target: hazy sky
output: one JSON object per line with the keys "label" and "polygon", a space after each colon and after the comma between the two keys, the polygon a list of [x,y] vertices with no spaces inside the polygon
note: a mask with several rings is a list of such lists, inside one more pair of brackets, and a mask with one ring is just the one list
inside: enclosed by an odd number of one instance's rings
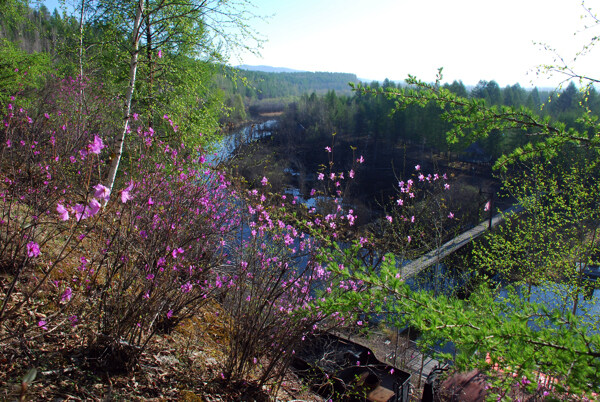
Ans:
{"label": "hazy sky", "polygon": [[[584,29],[592,22],[581,5],[581,0],[274,0],[249,0],[256,7],[252,10],[256,15],[266,16],[266,21],[255,20],[250,23],[267,41],[261,51],[262,58],[248,54],[230,60],[231,64],[266,65],[312,71],[349,72],[368,80],[403,80],[410,74],[427,81],[434,80],[438,67],[444,67],[444,81],[461,80],[466,84],[476,84],[480,79],[495,80],[502,86],[519,83],[523,86],[555,86],[559,80],[535,76],[536,66],[546,63],[553,63],[553,54],[533,42],[544,43],[556,49],[561,56],[581,74],[600,77],[600,49],[580,58],[576,64],[571,60],[591,36],[600,34],[600,29]],[[587,0],[585,4],[595,10],[600,8],[600,0]],[[59,0],[44,0],[51,8]]]}
{"label": "hazy sky", "polygon": [[[417,0],[255,0],[255,13],[269,17],[266,22],[257,21],[252,24],[267,40],[261,52],[262,58],[244,55],[242,60],[232,59],[232,64],[266,65],[312,71],[352,72],[364,79],[382,79],[403,80],[411,73],[425,80],[433,80],[439,67],[444,67],[444,81],[462,79],[465,84],[476,84],[480,79],[495,80],[502,86],[519,82],[522,86],[552,86],[558,81],[535,77],[535,66],[553,61],[552,54],[533,42],[543,42],[556,49],[569,62],[593,32],[584,29],[585,23],[591,24],[591,19],[582,17],[585,13],[580,0]],[[584,57],[579,63],[582,73],[600,76],[595,69],[600,65],[600,49]],[[586,1],[592,9],[600,7],[600,0]]]}

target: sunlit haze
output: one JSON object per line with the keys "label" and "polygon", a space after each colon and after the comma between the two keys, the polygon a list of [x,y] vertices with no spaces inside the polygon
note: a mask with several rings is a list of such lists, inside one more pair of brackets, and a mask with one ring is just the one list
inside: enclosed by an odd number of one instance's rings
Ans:
{"label": "sunlit haze", "polygon": [[[495,80],[502,86],[519,83],[523,86],[554,87],[560,82],[560,78],[536,75],[537,67],[545,63],[556,64],[554,54],[543,48],[543,43],[552,48],[582,75],[594,75],[599,60],[600,51],[590,53],[573,62],[575,56],[599,30],[584,28],[593,22],[579,0],[458,0],[454,1],[440,0],[251,0],[253,14],[264,17],[251,20],[250,24],[266,41],[258,56],[248,53],[230,57],[230,64],[264,65],[310,71],[349,72],[365,80],[403,80],[410,74],[427,81],[434,80],[439,66],[444,68],[444,81],[462,80],[466,85],[475,85],[480,79]],[[584,2],[593,10],[600,8],[600,0]],[[48,7],[53,8],[58,4],[58,0],[44,0]]]}
{"label": "sunlit haze", "polygon": [[[267,40],[261,52],[262,57],[244,54],[242,60],[232,59],[231,64],[265,65],[313,71],[350,72],[365,80],[403,80],[410,74],[425,80],[434,80],[438,67],[444,67],[444,81],[461,80],[466,84],[476,84],[480,79],[495,80],[502,86],[518,83],[524,86],[552,86],[559,82],[557,78],[537,77],[535,73],[537,65],[553,62],[553,54],[535,43],[544,43],[555,49],[569,63],[593,33],[584,29],[585,24],[591,25],[591,18],[582,18],[586,13],[579,0],[508,0],[500,1],[478,0],[375,0],[371,1],[345,0],[306,0],[298,1],[256,0],[254,13],[268,17],[265,22],[257,21],[252,24]],[[576,63],[582,73],[593,74],[598,64],[598,53],[591,53]],[[585,4],[593,8],[600,3],[590,1]]]}

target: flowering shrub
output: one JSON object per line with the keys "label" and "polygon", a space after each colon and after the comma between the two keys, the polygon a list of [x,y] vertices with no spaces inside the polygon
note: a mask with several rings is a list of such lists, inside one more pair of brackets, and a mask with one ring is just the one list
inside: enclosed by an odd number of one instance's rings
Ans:
{"label": "flowering shrub", "polygon": [[[61,207],[65,199],[77,200],[82,214],[86,209],[88,215],[97,208],[84,183],[90,183],[92,172],[101,168],[102,163],[96,154],[90,152],[89,146],[100,152],[103,144],[100,137],[89,135],[71,135],[75,130],[68,129],[64,122],[70,118],[62,113],[52,123],[50,114],[34,115],[18,105],[18,99],[12,97],[6,108],[0,132],[0,145],[2,182],[0,186],[0,262],[3,271],[9,275],[9,282],[2,284],[2,306],[0,312],[0,323],[30,302],[34,292],[51,289],[45,288],[58,264],[64,261],[81,242],[83,238],[76,235],[84,236],[87,231],[78,220],[69,226],[60,223],[69,213]],[[62,124],[61,140],[57,142],[55,124]],[[68,148],[59,144],[68,143]],[[69,156],[68,149],[74,152]]]}
{"label": "flowering shrub", "polygon": [[[1,134],[2,174],[0,214],[2,244],[0,255],[3,271],[9,275],[9,280],[2,284],[0,322],[13,319],[18,311],[30,303],[35,293],[42,292],[55,300],[57,309],[47,306],[52,315],[41,314],[36,326],[17,320],[12,322],[15,336],[35,328],[46,331],[65,325],[94,327],[87,341],[91,352],[97,351],[98,364],[106,368],[111,366],[110,353],[123,356],[123,345],[127,345],[126,356],[121,363],[128,367],[157,330],[167,330],[195,312],[216,288],[213,271],[222,264],[227,237],[239,223],[235,205],[235,195],[224,175],[203,165],[203,158],[197,151],[189,152],[182,147],[175,149],[154,139],[152,130],[139,127],[133,141],[137,162],[130,165],[130,172],[123,172],[124,183],[119,191],[111,192],[100,182],[107,167],[104,158],[107,153],[103,137],[85,130],[94,118],[84,113],[61,111],[51,114],[42,110],[37,117],[17,106],[14,97],[7,109]],[[57,96],[50,108],[65,100]],[[72,90],[71,95],[81,94],[78,90]]]}
{"label": "flowering shrub", "polygon": [[[372,242],[347,229],[353,229],[357,217],[352,208],[344,203],[344,193],[365,158],[353,156],[353,167],[334,171],[332,147],[326,150],[330,157],[328,172],[317,175],[323,208],[306,210],[297,205],[297,200],[268,192],[269,178],[260,180],[261,188],[245,193],[232,186],[226,175],[207,166],[201,150],[161,142],[161,133],[137,123],[140,117],[133,113],[123,169],[112,193],[104,184],[111,144],[100,129],[111,125],[94,119],[111,119],[98,102],[95,116],[82,108],[81,96],[94,97],[93,88],[73,79],[57,86],[64,89],[47,107],[31,114],[17,106],[16,101],[8,105],[0,134],[2,158],[0,260],[9,280],[2,283],[1,330],[12,327],[11,337],[24,336],[28,330],[44,332],[69,328],[85,335],[85,352],[92,364],[102,369],[131,369],[150,340],[158,331],[169,331],[184,319],[193,316],[210,298],[222,302],[227,315],[223,320],[229,324],[229,354],[223,374],[229,381],[249,378],[259,366],[259,384],[278,383],[302,340],[313,331],[343,325],[359,329],[367,324],[363,312],[381,311],[381,304],[367,298],[370,273],[398,281],[390,265],[379,266],[381,260],[367,257],[363,248]],[[52,302],[42,306],[32,304],[41,294]],[[178,126],[166,115],[167,129],[176,130]],[[26,307],[31,308],[31,316],[17,314]]]}
{"label": "flowering shrub", "polygon": [[314,221],[299,222],[292,213],[292,205],[280,196],[251,190],[245,201],[247,212],[244,217],[239,239],[233,246],[232,252],[231,271],[222,278],[222,285],[229,287],[223,303],[231,315],[230,352],[225,371],[226,377],[237,380],[248,377],[257,364],[261,366],[260,384],[281,379],[297,347],[305,336],[319,328],[337,325],[340,321],[330,321],[331,314],[321,309],[315,302],[320,296],[327,294],[324,283],[328,283],[333,287],[337,277],[326,270],[323,259],[327,244],[317,235],[321,228],[315,229]]}
{"label": "flowering shrub", "polygon": [[231,232],[240,222],[233,204],[235,199],[223,174],[194,168],[192,162],[199,162],[198,158],[180,158],[174,155],[175,151],[166,146],[165,151],[172,158],[170,166],[159,164],[151,171],[140,165],[139,177],[132,179],[116,200],[109,204],[96,233],[105,242],[105,248],[94,254],[84,270],[91,284],[86,293],[98,302],[97,310],[101,344],[105,339],[126,341],[130,345],[143,346],[159,330],[168,330],[184,319],[193,315],[214,291],[219,291],[219,276],[214,276],[226,258],[225,247]]}

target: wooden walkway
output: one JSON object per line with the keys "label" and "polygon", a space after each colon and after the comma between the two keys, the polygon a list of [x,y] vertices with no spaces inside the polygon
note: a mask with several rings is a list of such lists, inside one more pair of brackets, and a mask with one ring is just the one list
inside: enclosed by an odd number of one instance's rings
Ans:
{"label": "wooden walkway", "polygon": [[[405,280],[419,273],[419,272],[432,265],[438,263],[444,258],[483,234],[490,226],[489,220],[487,220],[472,228],[449,241],[440,247],[425,254],[419,258],[409,263],[401,268],[401,277]],[[515,205],[492,217],[491,226],[492,228],[501,223],[506,217],[523,211],[523,207],[519,205]]]}

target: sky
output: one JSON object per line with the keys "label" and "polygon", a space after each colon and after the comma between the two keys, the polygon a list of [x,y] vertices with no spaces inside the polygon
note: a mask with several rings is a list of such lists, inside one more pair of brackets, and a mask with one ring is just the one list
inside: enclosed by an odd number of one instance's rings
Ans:
{"label": "sky", "polygon": [[[573,62],[574,57],[593,35],[600,35],[600,29],[586,29],[592,22],[581,5],[581,0],[308,0],[250,0],[252,13],[265,17],[248,22],[266,41],[258,56],[247,53],[230,57],[230,64],[264,65],[310,71],[349,72],[366,81],[389,79],[402,82],[410,74],[425,81],[434,81],[438,68],[443,67],[443,82],[461,80],[467,85],[474,85],[480,80],[494,80],[502,86],[519,84],[525,87],[556,87],[561,78],[536,75],[536,67],[543,64],[556,64],[553,52],[544,49],[543,44],[553,48],[570,66],[574,66],[579,74],[597,76],[595,68],[600,65],[600,48]],[[587,0],[586,5],[594,10],[600,8],[600,0]],[[44,0],[51,9],[59,0]]]}
{"label": "sky", "polygon": [[[230,60],[231,64],[265,65],[311,71],[350,72],[365,80],[403,80],[410,74],[426,81],[434,81],[438,68],[443,67],[444,81],[462,80],[466,85],[474,85],[480,80],[494,80],[502,86],[518,83],[524,86],[555,86],[560,79],[536,76],[536,66],[553,62],[553,53],[544,49],[540,42],[553,48],[567,61],[578,68],[581,74],[594,75],[599,64],[600,49],[582,58],[575,64],[571,63],[575,55],[598,30],[585,29],[586,24],[591,25],[591,18],[581,18],[586,13],[579,0],[306,0],[255,0],[253,12],[266,17],[265,21],[253,21],[252,26],[266,39],[260,57],[248,54]],[[600,0],[589,0],[585,3],[593,9],[600,7]]]}

